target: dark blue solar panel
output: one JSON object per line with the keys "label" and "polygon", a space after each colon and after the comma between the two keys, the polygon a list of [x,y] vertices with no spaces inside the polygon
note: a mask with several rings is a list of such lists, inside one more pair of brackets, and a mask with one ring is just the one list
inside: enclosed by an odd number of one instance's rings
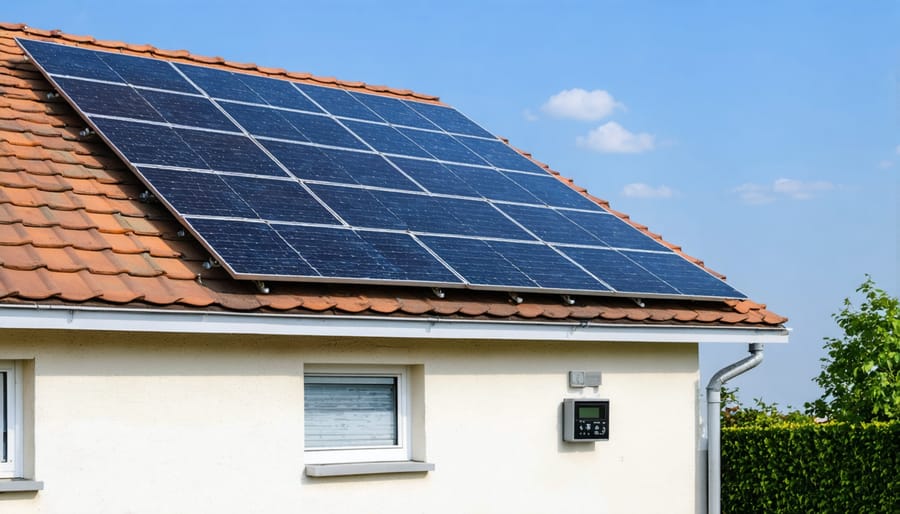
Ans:
{"label": "dark blue solar panel", "polygon": [[532,207],[513,205],[497,205],[497,207],[544,241],[562,243],[603,246],[603,243],[556,211],[546,208]]}
{"label": "dark blue solar panel", "polygon": [[369,191],[364,189],[314,184],[310,184],[310,188],[346,222],[352,226],[359,227],[404,230],[408,229],[407,225],[398,218]]}
{"label": "dark blue solar panel", "polygon": [[545,244],[529,244],[505,242],[487,241],[488,245],[541,287],[549,289],[599,291],[609,291],[609,289]]}
{"label": "dark blue solar panel", "polygon": [[169,62],[121,54],[98,52],[97,56],[129,84],[173,91],[191,93],[198,93],[197,89],[184,79]]}
{"label": "dark blue solar panel", "polygon": [[458,142],[456,139],[444,133],[432,132],[410,129],[400,129],[402,133],[408,137],[433,156],[440,160],[466,164],[487,165],[487,163]]}
{"label": "dark blue solar panel", "polygon": [[397,125],[401,125],[434,130],[439,128],[408,106],[402,101],[397,99],[376,95],[356,93],[350,93],[357,99],[379,115],[388,122]]}
{"label": "dark blue solar panel", "polygon": [[535,240],[533,238],[486,202],[469,200],[443,198],[441,202],[442,207],[460,223],[460,233],[468,234],[483,237],[491,237],[524,240]]}
{"label": "dark blue solar panel", "polygon": [[209,168],[205,161],[185,143],[173,129],[163,126],[100,118],[92,118],[93,122],[98,128],[131,163],[138,164],[152,164],[205,169]]}
{"label": "dark blue solar panel", "polygon": [[[255,75],[34,41],[20,41],[39,67],[128,162],[161,198],[239,278],[369,280],[437,285],[467,284],[498,289],[538,288],[543,290],[699,297],[742,297],[737,291],[584,197],[452,108],[358,91],[320,87]],[[441,263],[442,257],[467,279],[462,281]],[[419,235],[440,257],[421,247]]]}
{"label": "dark blue solar panel", "polygon": [[452,238],[431,236],[421,236],[420,239],[471,284],[475,285],[515,287],[538,287],[538,285],[502,256],[493,250],[486,242],[473,239]]}
{"label": "dark blue solar panel", "polygon": [[405,234],[359,231],[358,235],[374,248],[390,263],[396,268],[398,280],[402,280],[453,283],[458,284],[462,281],[438,261],[409,235]]}
{"label": "dark blue solar panel", "polygon": [[331,159],[320,149],[314,146],[272,141],[261,141],[265,148],[295,176],[301,179],[345,183],[351,184],[356,183],[340,166]]}
{"label": "dark blue solar panel", "polygon": [[493,237],[528,240],[532,238],[485,202],[481,201],[434,197],[379,191],[373,191],[374,196],[413,231],[446,234],[455,234],[484,237]]}
{"label": "dark blue solar panel", "polygon": [[331,214],[297,182],[280,180],[233,176],[223,176],[222,178],[256,214],[260,218],[266,220],[328,224],[339,224],[338,220]]}
{"label": "dark blue solar panel", "polygon": [[109,116],[124,117],[150,121],[163,122],[163,118],[132,88],[128,86],[92,82],[74,79],[59,78],[55,79],[59,85],[83,112]]}
{"label": "dark blue solar panel", "polygon": [[210,247],[215,248],[223,264],[231,268],[236,274],[251,275],[317,277],[318,273],[313,269],[267,224],[263,223],[226,220],[186,218],[186,222],[193,228]]}
{"label": "dark blue solar panel", "polygon": [[232,123],[214,104],[204,97],[169,93],[147,90],[139,90],[139,94],[168,122],[174,124],[192,126],[211,129],[238,132],[239,128]]}
{"label": "dark blue solar panel", "polygon": [[470,166],[448,165],[451,170],[462,180],[478,191],[479,195],[489,199],[536,204],[541,202],[537,199],[503,174],[491,168],[479,168]]}
{"label": "dark blue solar panel", "polygon": [[562,251],[594,275],[598,277],[618,291],[622,292],[676,295],[679,292],[617,251],[600,249],[567,247],[559,247]]}
{"label": "dark blue solar panel", "polygon": [[214,170],[236,172],[259,175],[284,177],[288,176],[274,161],[269,158],[248,137],[229,134],[183,129],[175,129],[179,136]]}
{"label": "dark blue solar panel", "polygon": [[350,176],[359,184],[380,187],[416,191],[422,190],[398,171],[387,161],[379,155],[370,153],[355,152],[332,149],[323,149],[324,153],[341,167]]}
{"label": "dark blue solar panel", "polygon": [[358,233],[352,230],[289,225],[277,226],[278,233],[324,276],[343,278],[357,278],[393,281],[403,280],[424,281],[436,280],[455,281],[455,277],[447,270],[441,271],[442,265],[407,234],[376,234]]}
{"label": "dark blue solar panel", "polygon": [[506,144],[498,140],[488,140],[457,136],[460,142],[494,166],[507,169],[539,173],[545,173],[543,169],[530,160],[521,155]]}
{"label": "dark blue solar panel", "polygon": [[455,109],[447,107],[419,102],[405,101],[406,105],[417,111],[439,127],[448,132],[491,138],[495,137],[473,122],[468,118]]}
{"label": "dark blue solar panel", "polygon": [[596,204],[579,193],[548,174],[542,176],[511,172],[503,174],[508,178],[513,181],[546,204],[555,207],[564,207],[595,210],[601,210]]}
{"label": "dark blue solar panel", "polygon": [[237,74],[222,70],[179,63],[175,65],[195,84],[210,96],[216,98],[256,103],[265,103],[263,99],[242,82]]}
{"label": "dark blue solar panel", "polygon": [[428,153],[398,131],[390,126],[347,120],[342,122],[352,131],[376,150],[380,152],[417,157],[430,157]]}
{"label": "dark blue solar panel", "polygon": [[717,296],[732,298],[745,296],[744,295],[699,267],[689,262],[675,253],[668,253],[664,254],[641,252],[623,251],[622,253],[652,273],[664,279],[684,295]]}
{"label": "dark blue solar panel", "polygon": [[280,111],[281,115],[296,128],[311,142],[325,145],[349,148],[366,149],[365,145],[352,134],[330,117],[287,111]]}
{"label": "dark blue solar panel", "polygon": [[238,76],[241,82],[247,86],[267,103],[272,106],[315,112],[323,112],[317,106],[295,88],[290,82],[253,75],[239,74]]}
{"label": "dark blue solar panel", "polygon": [[255,213],[219,176],[211,173],[202,173],[187,171],[141,167],[137,169],[169,204],[184,215],[202,215],[232,217],[255,218]]}
{"label": "dark blue solar panel", "polygon": [[373,196],[406,226],[411,230],[421,232],[452,233],[450,234],[467,233],[459,221],[444,209],[441,203],[441,199],[424,195],[418,195],[378,191],[372,191]]}
{"label": "dark blue solar panel", "polygon": [[640,249],[662,251],[671,251],[666,248],[614,215],[608,214],[599,214],[575,211],[561,211],[562,214],[611,247],[618,248]]}
{"label": "dark blue solar panel", "polygon": [[220,102],[221,107],[252,135],[307,142],[309,140],[304,136],[281,115],[282,111],[264,107],[226,102]]}
{"label": "dark blue solar panel", "polygon": [[68,75],[107,81],[122,82],[122,78],[98,57],[98,52],[57,44],[24,39],[17,39],[20,44],[46,72],[51,74]]}
{"label": "dark blue solar panel", "polygon": [[347,92],[339,89],[315,86],[303,84],[294,84],[328,112],[336,116],[354,118],[373,121],[383,122],[385,121],[376,114],[354,98]]}
{"label": "dark blue solar panel", "polygon": [[480,196],[478,192],[458,177],[446,166],[435,161],[427,160],[408,159],[397,157],[388,158],[409,176],[431,192],[442,194],[476,197]]}

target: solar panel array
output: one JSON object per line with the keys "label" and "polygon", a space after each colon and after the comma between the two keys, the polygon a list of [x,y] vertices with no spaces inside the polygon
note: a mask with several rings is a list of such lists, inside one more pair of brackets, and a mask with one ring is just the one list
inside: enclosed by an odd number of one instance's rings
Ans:
{"label": "solar panel array", "polygon": [[446,106],[167,61],[31,40],[18,42],[58,90],[236,279],[394,284],[556,293],[707,298],[740,298],[745,296],[573,190],[456,110]]}

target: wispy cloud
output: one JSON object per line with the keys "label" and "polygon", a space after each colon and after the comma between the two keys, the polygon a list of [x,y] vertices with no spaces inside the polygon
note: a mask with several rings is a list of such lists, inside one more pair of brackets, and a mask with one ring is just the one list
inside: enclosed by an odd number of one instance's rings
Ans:
{"label": "wispy cloud", "polygon": [[779,178],[770,185],[750,183],[746,183],[734,189],[733,192],[739,195],[743,202],[749,204],[764,204],[773,202],[779,198],[787,198],[797,200],[808,200],[821,193],[835,189],[835,184],[825,181],[804,181],[786,178]]}
{"label": "wispy cloud", "polygon": [[899,156],[900,154],[900,145],[897,145],[896,149],[895,147],[895,151]]}
{"label": "wispy cloud", "polygon": [[552,96],[541,108],[543,112],[553,117],[573,119],[587,121],[595,121],[611,115],[617,109],[624,109],[624,105],[616,100],[608,91],[598,89],[590,91],[579,88],[564,90]]}
{"label": "wispy cloud", "polygon": [[655,136],[648,133],[632,133],[617,123],[610,121],[592,130],[585,136],[577,136],[576,141],[577,146],[603,153],[639,153],[655,149]]}
{"label": "wispy cloud", "polygon": [[887,169],[893,167],[894,163],[892,160],[885,159],[880,161],[879,161],[877,165],[879,169]]}
{"label": "wispy cloud", "polygon": [[669,198],[673,196],[675,192],[673,189],[665,185],[654,187],[644,183],[631,183],[624,186],[623,193],[626,197],[646,199],[665,198]]}
{"label": "wispy cloud", "polygon": [[540,117],[536,114],[530,109],[525,109],[522,114],[523,114],[523,118],[527,121],[532,122],[537,121]]}

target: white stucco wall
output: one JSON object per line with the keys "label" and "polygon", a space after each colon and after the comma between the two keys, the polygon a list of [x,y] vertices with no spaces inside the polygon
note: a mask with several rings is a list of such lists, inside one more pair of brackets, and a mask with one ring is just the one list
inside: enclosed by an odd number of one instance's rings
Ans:
{"label": "white stucco wall", "polygon": [[[692,513],[696,507],[697,383],[697,344],[477,342],[310,339],[279,337],[168,335],[0,331],[0,359],[34,359],[34,477],[46,484],[40,493],[0,493],[0,513],[292,513],[296,512],[337,513]],[[425,458],[437,467],[432,473],[312,479],[303,474],[303,365],[314,363],[395,364],[421,366],[424,421],[413,426],[424,439]],[[611,399],[610,441],[591,444],[561,443],[560,401],[585,394]],[[602,370],[604,384],[596,391],[567,388],[568,370]]]}

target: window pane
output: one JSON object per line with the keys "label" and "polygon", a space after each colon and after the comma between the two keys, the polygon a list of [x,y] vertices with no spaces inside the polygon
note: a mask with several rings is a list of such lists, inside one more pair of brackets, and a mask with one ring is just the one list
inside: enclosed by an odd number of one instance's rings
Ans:
{"label": "window pane", "polygon": [[310,448],[327,448],[393,446],[398,445],[397,404],[397,377],[335,376],[306,376],[304,404],[305,412],[305,447]]}

